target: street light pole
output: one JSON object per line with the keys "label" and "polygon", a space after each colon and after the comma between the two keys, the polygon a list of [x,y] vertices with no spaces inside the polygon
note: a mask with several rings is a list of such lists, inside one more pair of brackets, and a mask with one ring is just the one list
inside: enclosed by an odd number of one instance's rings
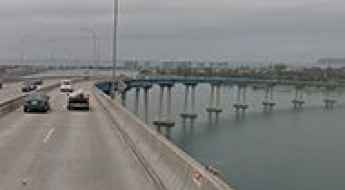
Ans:
{"label": "street light pole", "polygon": [[20,48],[21,46],[20,50],[19,61],[20,65],[23,65],[24,63],[25,55],[25,51],[24,47],[25,41],[26,36],[22,36],[20,40]]}
{"label": "street light pole", "polygon": [[93,44],[94,56],[94,64],[97,65],[98,63],[98,51],[99,53],[97,42],[97,36],[96,32],[95,32],[92,30],[90,30],[90,31],[92,35]]}
{"label": "street light pole", "polygon": [[111,91],[111,95],[114,99],[115,96],[115,92],[116,76],[117,56],[117,33],[118,17],[118,13],[119,5],[118,0],[114,0],[113,2],[114,4],[113,21],[113,44],[112,61],[113,65],[112,72],[112,80]]}
{"label": "street light pole", "polygon": [[93,50],[94,54],[93,52],[94,56],[93,54],[94,63],[92,64],[98,65],[99,60],[98,53],[99,52],[97,42],[97,35],[95,31],[89,28],[81,28],[82,31],[85,31],[91,34],[92,39],[93,43]]}

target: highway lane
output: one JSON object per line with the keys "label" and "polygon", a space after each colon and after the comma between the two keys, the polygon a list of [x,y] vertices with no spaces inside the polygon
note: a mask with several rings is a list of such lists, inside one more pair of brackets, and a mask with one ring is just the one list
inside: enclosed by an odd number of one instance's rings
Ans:
{"label": "highway lane", "polygon": [[[0,103],[7,101],[17,96],[19,96],[23,94],[21,90],[23,82],[14,82],[12,83],[4,83],[2,89],[0,89]],[[59,80],[45,80],[42,86],[40,87],[43,87],[54,84],[55,83],[59,82]]]}
{"label": "highway lane", "polygon": [[[60,93],[56,90],[50,94],[52,98],[52,111],[48,114],[24,114],[20,109],[4,117],[0,118],[0,190],[14,189],[49,190],[61,189],[68,190],[76,190],[81,189],[85,190],[104,189],[133,190],[137,189],[150,190],[156,189],[153,184],[144,171],[142,167],[135,159],[127,146],[120,137],[119,133],[115,130],[103,110],[93,97],[91,97],[92,112],[68,112],[65,108],[66,96]],[[84,83],[79,86],[90,91],[91,83]]]}

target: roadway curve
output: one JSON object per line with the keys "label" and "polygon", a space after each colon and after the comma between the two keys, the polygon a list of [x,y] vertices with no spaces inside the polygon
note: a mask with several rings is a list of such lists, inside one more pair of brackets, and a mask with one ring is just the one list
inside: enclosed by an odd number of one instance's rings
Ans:
{"label": "roadway curve", "polygon": [[[133,190],[137,189],[146,190],[152,190],[156,189],[145,171],[132,154],[128,147],[121,138],[120,134],[113,125],[98,102],[91,96],[91,101],[92,111],[88,112],[68,112],[65,108],[66,96],[56,90],[48,94],[51,96],[52,110],[49,114],[24,114],[21,109],[15,111],[5,116],[0,118],[0,190],[5,189],[55,190],[85,190],[106,189]],[[88,90],[92,89],[92,83],[89,82],[76,85]]]}

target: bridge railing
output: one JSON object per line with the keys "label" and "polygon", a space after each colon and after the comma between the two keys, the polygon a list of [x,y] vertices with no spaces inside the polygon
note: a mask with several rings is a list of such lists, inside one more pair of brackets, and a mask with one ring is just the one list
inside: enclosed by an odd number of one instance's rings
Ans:
{"label": "bridge railing", "polygon": [[158,75],[156,76],[143,76],[136,78],[132,80],[133,83],[138,82],[150,82],[155,83],[163,81],[169,81],[177,83],[181,83],[193,81],[199,83],[209,83],[218,82],[226,84],[236,84],[240,83],[249,84],[272,84],[292,86],[296,86],[300,85],[304,86],[323,87],[335,86],[340,87],[345,87],[345,81],[309,81],[291,80],[259,79],[254,78],[238,77],[225,77],[209,76],[211,77],[199,76],[162,76]]}
{"label": "bridge railing", "polygon": [[146,170],[158,185],[159,189],[166,190],[229,190],[233,189],[220,178],[212,174],[207,169],[160,134],[148,126],[133,114],[120,105],[117,101],[114,101],[109,97],[99,90],[96,90],[95,96],[107,111],[116,124],[115,126],[127,137],[126,140],[135,154],[139,158],[138,160],[145,165]]}

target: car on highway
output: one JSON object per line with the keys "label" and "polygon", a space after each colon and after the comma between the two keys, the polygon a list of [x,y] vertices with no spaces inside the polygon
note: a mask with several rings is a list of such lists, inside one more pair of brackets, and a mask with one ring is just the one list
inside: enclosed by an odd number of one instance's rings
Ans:
{"label": "car on highway", "polygon": [[33,80],[32,83],[35,85],[43,85],[43,80],[41,79],[35,79],[37,80]]}
{"label": "car on highway", "polygon": [[78,90],[68,95],[67,102],[67,109],[70,110],[89,110],[90,108],[89,99],[89,95],[84,92],[82,91],[84,90]]}
{"label": "car on highway", "polygon": [[3,87],[3,83],[1,81],[0,83],[0,89],[4,88]]}
{"label": "car on highway", "polygon": [[30,81],[25,81],[23,84],[22,88],[22,92],[29,92],[33,91],[37,89],[37,85],[34,84]]}
{"label": "car on highway", "polygon": [[74,90],[72,85],[72,81],[70,80],[63,80],[61,81],[60,90],[62,92],[73,92]]}
{"label": "car on highway", "polygon": [[31,94],[26,97],[25,97],[23,109],[24,112],[48,112],[50,109],[49,96],[41,93],[33,93],[35,94]]}

